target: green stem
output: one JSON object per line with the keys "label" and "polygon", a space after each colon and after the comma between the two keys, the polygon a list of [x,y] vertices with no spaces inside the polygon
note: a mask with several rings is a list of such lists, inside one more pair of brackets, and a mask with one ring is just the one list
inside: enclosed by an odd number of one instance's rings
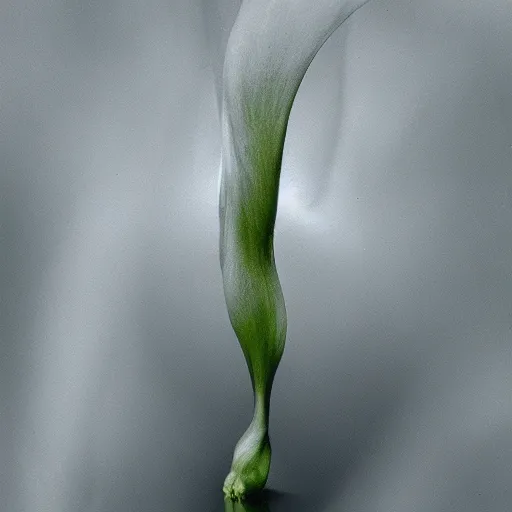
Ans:
{"label": "green stem", "polygon": [[254,391],[254,414],[251,425],[237,446],[231,471],[224,485],[225,494],[238,497],[262,487],[266,481],[270,464],[270,446],[267,435],[268,431],[270,397],[273,379],[283,353],[287,326],[286,308],[274,260],[273,236],[277,209],[282,156],[288,120],[296,93],[311,60],[332,32],[367,0],[251,0],[243,3],[229,39],[224,66],[222,133],[223,143],[220,200],[220,256],[226,302],[230,320],[246,359]]}
{"label": "green stem", "polygon": [[268,432],[269,421],[270,403],[270,390],[264,392],[256,392],[254,396],[254,409],[253,418],[251,422],[252,425]]}

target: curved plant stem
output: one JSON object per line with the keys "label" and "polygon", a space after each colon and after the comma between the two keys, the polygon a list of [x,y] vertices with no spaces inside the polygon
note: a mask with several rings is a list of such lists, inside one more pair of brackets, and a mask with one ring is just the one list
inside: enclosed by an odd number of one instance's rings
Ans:
{"label": "curved plant stem", "polygon": [[292,105],[300,83],[315,54],[333,31],[367,0],[247,0],[243,4],[229,38],[224,65],[222,115],[222,157],[220,199],[220,255],[225,297],[231,323],[239,341],[249,368],[254,394],[254,415],[251,423],[235,448],[231,470],[224,483],[224,493],[236,500],[264,487],[269,472],[271,452],[268,431],[270,397],[273,379],[283,352],[287,326],[285,304],[275,264],[273,240],[282,156],[287,125]]}

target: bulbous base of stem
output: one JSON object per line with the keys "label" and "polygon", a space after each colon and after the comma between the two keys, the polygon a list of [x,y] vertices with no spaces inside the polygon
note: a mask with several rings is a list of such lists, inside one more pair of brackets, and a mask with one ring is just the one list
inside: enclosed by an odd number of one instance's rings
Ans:
{"label": "bulbous base of stem", "polygon": [[238,442],[235,448],[234,453],[231,470],[224,482],[223,490],[226,497],[236,501],[242,500],[248,495],[263,489],[266,483],[270,467],[271,455],[271,448],[267,429],[253,422]]}

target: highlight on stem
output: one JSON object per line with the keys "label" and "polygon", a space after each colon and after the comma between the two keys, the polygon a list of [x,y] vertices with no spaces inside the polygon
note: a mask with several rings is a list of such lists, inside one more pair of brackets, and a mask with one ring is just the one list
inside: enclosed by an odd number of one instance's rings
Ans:
{"label": "highlight on stem", "polygon": [[287,125],[292,105],[300,83],[314,56],[333,31],[368,0],[246,0],[242,5],[228,41],[223,73],[222,124],[222,156],[219,205],[220,223],[220,258],[225,298],[231,324],[242,348],[250,374],[254,397],[254,414],[249,426],[236,445],[230,471],[225,480],[223,491],[228,498],[240,500],[265,486],[270,469],[271,451],[269,436],[269,412],[272,383],[284,350],[287,325],[285,304],[275,264],[273,238],[277,207],[281,165]]}

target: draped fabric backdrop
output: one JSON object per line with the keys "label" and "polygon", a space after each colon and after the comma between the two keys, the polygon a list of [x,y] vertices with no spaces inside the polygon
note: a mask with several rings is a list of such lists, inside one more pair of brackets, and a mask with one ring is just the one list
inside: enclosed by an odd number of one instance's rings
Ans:
{"label": "draped fabric backdrop", "polygon": [[[220,151],[218,100],[224,47],[239,5],[236,0],[21,0],[5,3],[0,10],[0,191],[1,197],[0,510],[7,512],[223,511],[221,488],[236,440],[248,424],[252,408],[249,375],[225,309],[218,258],[217,186]],[[296,499],[293,511],[474,512],[508,510],[512,501],[512,37],[511,0],[373,0],[349,19],[325,44],[306,75],[293,108],[285,150],[276,232],[276,258],[288,309],[289,330],[285,353],[275,380],[271,414],[273,461],[268,486],[289,496],[270,510],[285,510],[286,499]]]}

